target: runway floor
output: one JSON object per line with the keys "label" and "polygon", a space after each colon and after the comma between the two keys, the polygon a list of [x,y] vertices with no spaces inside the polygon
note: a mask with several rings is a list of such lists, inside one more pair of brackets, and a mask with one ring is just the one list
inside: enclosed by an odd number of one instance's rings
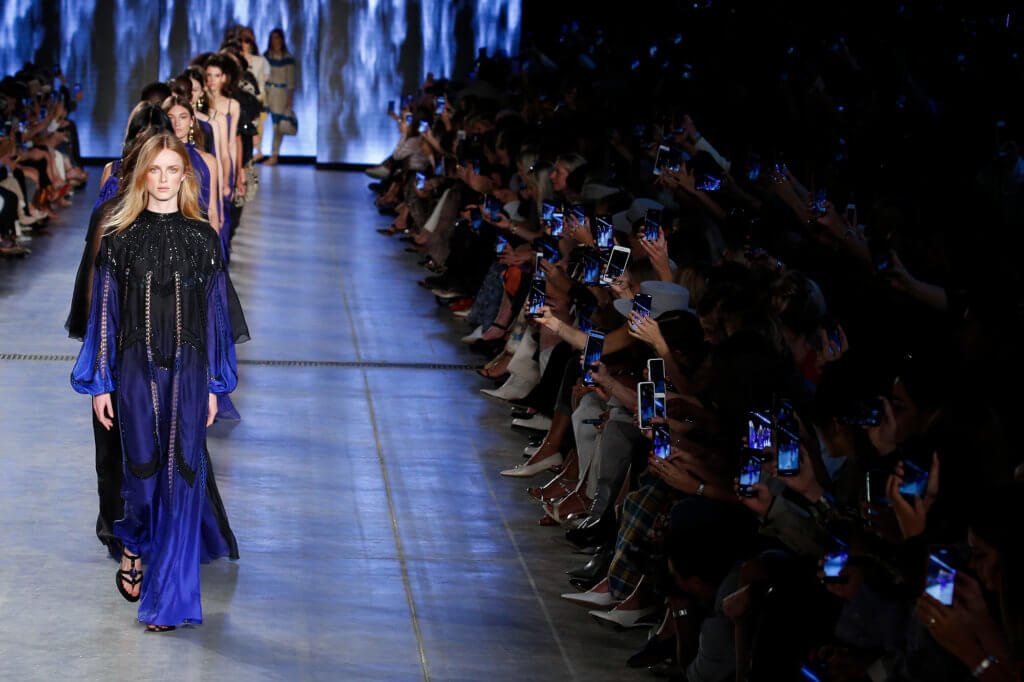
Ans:
{"label": "runway floor", "polygon": [[208,440],[217,478],[241,550],[239,562],[219,561],[202,568],[204,624],[161,635],[147,634],[113,584],[116,567],[93,535],[97,504],[89,400],[69,389],[68,375],[79,346],[62,329],[99,172],[47,236],[36,237],[28,261],[0,261],[0,546],[0,679],[137,680],[616,680],[651,679],[623,663],[645,641],[645,631],[616,633],[595,623],[583,610],[557,597],[570,589],[563,572],[584,559],[570,552],[557,528],[539,528],[540,508],[523,492],[527,482],[502,479],[497,472],[520,461],[524,437],[509,430],[508,408],[477,393],[486,384],[465,367],[480,362],[457,341],[466,331],[413,282],[424,275],[401,245],[374,232],[388,221],[375,213],[363,174],[314,171],[311,167],[281,166],[262,170],[259,200],[247,208],[233,245],[232,272],[254,340],[239,347],[241,381],[233,399],[244,419],[232,426],[215,424]]}

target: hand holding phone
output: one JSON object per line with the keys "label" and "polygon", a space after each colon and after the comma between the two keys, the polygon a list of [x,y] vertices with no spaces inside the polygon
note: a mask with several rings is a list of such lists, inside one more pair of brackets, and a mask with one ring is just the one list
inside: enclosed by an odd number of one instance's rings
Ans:
{"label": "hand holding phone", "polygon": [[592,386],[596,385],[596,381],[593,376],[592,369],[594,365],[601,360],[603,350],[604,334],[597,331],[591,331],[588,336],[583,355],[583,366],[584,370],[583,383],[586,386]]}
{"label": "hand holding phone", "polygon": [[753,486],[760,482],[762,471],[762,461],[760,451],[754,450],[747,448],[744,453],[746,458],[741,468],[738,483],[738,491],[741,496],[750,497],[754,495]]}

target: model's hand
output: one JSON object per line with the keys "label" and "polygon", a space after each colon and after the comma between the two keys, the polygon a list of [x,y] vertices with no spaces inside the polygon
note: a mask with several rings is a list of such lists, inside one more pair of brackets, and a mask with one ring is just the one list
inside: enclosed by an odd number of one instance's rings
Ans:
{"label": "model's hand", "polygon": [[106,430],[110,430],[113,425],[113,413],[112,402],[110,392],[93,396],[92,403],[95,416],[100,423]]}
{"label": "model's hand", "polygon": [[209,427],[213,424],[218,411],[218,404],[217,395],[210,392],[208,400],[208,418],[206,426]]}

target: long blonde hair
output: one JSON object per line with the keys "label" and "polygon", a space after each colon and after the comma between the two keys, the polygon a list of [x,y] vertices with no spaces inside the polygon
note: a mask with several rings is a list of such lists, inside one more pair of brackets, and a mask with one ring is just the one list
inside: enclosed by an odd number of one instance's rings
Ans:
{"label": "long blonde hair", "polygon": [[160,132],[144,142],[138,152],[137,161],[131,171],[131,176],[122,180],[116,204],[108,214],[101,227],[108,234],[115,234],[129,227],[147,206],[149,197],[146,185],[146,177],[150,167],[160,152],[166,149],[177,153],[182,160],[182,179],[177,196],[178,209],[185,218],[206,222],[200,211],[196,181],[189,154],[184,144],[171,132]]}

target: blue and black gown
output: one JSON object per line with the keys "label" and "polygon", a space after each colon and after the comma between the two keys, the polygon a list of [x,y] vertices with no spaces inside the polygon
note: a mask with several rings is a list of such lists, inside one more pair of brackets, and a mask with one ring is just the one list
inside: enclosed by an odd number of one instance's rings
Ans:
{"label": "blue and black gown", "polygon": [[202,521],[209,504],[220,505],[220,500],[208,500],[206,483],[210,466],[205,436],[209,394],[225,395],[238,385],[234,344],[248,340],[248,331],[239,302],[224,265],[218,234],[206,223],[185,219],[180,213],[162,214],[145,211],[124,231],[103,237],[95,261],[93,292],[85,339],[70,380],[77,392],[93,395],[114,393],[122,443],[124,516],[114,524],[114,532],[129,552],[143,555],[145,563],[138,620],[150,624],[168,626],[201,622],[199,565],[209,551]]}

